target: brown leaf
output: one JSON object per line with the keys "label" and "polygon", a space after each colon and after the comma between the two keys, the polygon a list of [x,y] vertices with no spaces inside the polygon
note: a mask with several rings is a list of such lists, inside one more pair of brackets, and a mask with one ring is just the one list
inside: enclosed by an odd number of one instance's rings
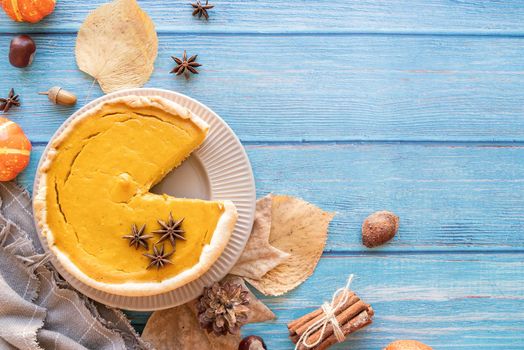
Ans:
{"label": "brown leaf", "polygon": [[[196,299],[186,304],[165,310],[154,312],[150,318],[144,330],[142,338],[152,344],[157,350],[169,350],[173,349],[180,350],[237,350],[241,339],[240,334],[233,335],[217,336],[208,333],[200,327],[197,314],[196,305]],[[241,278],[229,275],[224,279],[232,283],[241,285],[244,290],[248,290],[250,299],[248,317],[248,323],[264,322],[275,318],[274,313],[251,293]]]}
{"label": "brown leaf", "polygon": [[271,196],[267,196],[258,200],[256,206],[256,214],[251,235],[243,252],[240,258],[230,273],[236,275],[253,279],[259,279],[271,270],[280,264],[290,255],[274,247],[269,243],[269,239],[271,228],[272,201]]}
{"label": "brown leaf", "polygon": [[203,350],[237,350],[241,339],[240,335],[229,335],[218,337],[208,333],[201,329],[195,312],[191,304],[186,304],[170,309],[154,312],[150,318],[143,332],[142,338],[153,345],[156,350],[192,350],[196,349]]}
{"label": "brown leaf", "polygon": [[76,58],[79,69],[90,75],[98,81],[102,90],[107,93],[121,89],[139,87],[148,81],[153,71],[158,49],[158,40],[153,21],[140,7],[135,0],[117,0],[101,6],[89,14],[79,30],[76,43]]}
{"label": "brown leaf", "polygon": [[334,215],[326,212],[311,204],[295,197],[274,195],[272,199],[272,217],[270,238],[269,243],[280,250],[291,254],[284,262],[267,273],[260,279],[245,279],[263,294],[276,296],[281,295],[295,288],[306,280],[313,272],[322,254],[327,238],[328,226]]}

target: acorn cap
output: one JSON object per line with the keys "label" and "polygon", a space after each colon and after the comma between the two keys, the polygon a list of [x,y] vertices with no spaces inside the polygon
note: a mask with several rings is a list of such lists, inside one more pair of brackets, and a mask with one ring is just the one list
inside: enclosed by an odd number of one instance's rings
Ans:
{"label": "acorn cap", "polygon": [[77,97],[72,93],[60,87],[56,86],[49,89],[48,91],[38,93],[41,95],[47,95],[49,100],[55,104],[67,106],[71,106],[77,103]]}
{"label": "acorn cap", "polygon": [[47,95],[50,101],[56,104],[57,102],[57,98],[59,93],[62,88],[57,86],[51,88],[46,92],[39,92],[40,95]]}

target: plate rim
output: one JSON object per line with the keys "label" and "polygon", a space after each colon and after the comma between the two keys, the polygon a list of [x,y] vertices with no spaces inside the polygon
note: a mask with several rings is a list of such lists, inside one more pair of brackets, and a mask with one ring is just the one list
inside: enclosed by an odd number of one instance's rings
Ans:
{"label": "plate rim", "polygon": [[[205,112],[210,119],[215,119],[228,133],[234,143],[234,148],[240,151],[241,160],[246,166],[247,175],[245,179],[249,184],[249,189],[246,189],[246,193],[249,197],[250,208],[246,212],[248,224],[244,232],[237,233],[242,239],[239,246],[234,249],[234,258],[227,263],[227,268],[221,268],[218,264],[224,253],[233,242],[232,236],[224,251],[212,267],[203,275],[186,285],[171,291],[150,296],[141,296],[131,297],[112,294],[100,291],[83,283],[67,272],[49,249],[47,242],[34,218],[36,228],[40,242],[45,252],[50,254],[52,265],[74,289],[92,299],[109,306],[134,311],[152,311],[165,309],[182,304],[199,296],[197,293],[191,297],[180,297],[172,296],[174,302],[170,302],[167,296],[175,294],[185,287],[200,283],[211,274],[215,274],[213,281],[219,280],[228,274],[239,258],[250,236],[255,217],[256,203],[256,185],[253,171],[249,157],[239,138],[227,122],[208,106],[191,97],[176,91],[158,88],[132,88],[117,91],[99,97],[84,105],[69,116],[57,129],[48,142],[39,160],[33,184],[33,193],[38,190],[40,177],[38,173],[54,139],[60,135],[63,131],[74,119],[100,104],[112,98],[134,95],[143,96],[158,96],[168,99],[185,107],[192,104],[197,106]],[[157,299],[155,306],[139,306],[126,304],[125,299],[131,299],[138,302],[148,299]],[[207,139],[195,152],[196,153],[206,145]],[[205,168],[201,155],[195,154]],[[233,235],[238,229],[238,220]],[[213,185],[210,190],[213,199]],[[177,97],[184,102],[176,101]],[[202,118],[199,112],[195,114]],[[241,214],[239,210],[239,220]],[[193,111],[194,107],[189,109]],[[203,118],[208,122],[207,118]]]}

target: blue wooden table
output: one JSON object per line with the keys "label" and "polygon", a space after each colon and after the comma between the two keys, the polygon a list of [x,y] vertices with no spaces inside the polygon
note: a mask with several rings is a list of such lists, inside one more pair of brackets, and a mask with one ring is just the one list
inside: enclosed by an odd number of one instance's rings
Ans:
{"label": "blue wooden table", "polygon": [[[440,349],[524,349],[524,1],[368,0],[344,1],[217,0],[208,23],[193,18],[187,1],[140,0],[142,6],[155,21],[159,35],[159,54],[154,74],[146,86],[170,89],[195,97],[219,113],[239,135],[252,161],[259,197],[271,192],[299,196],[337,214],[332,224],[326,250],[314,275],[296,290],[280,298],[263,298],[279,317],[275,322],[245,327],[247,332],[264,336],[271,350],[291,349],[285,323],[314,309],[353,273],[358,276],[352,287],[377,311],[374,324],[337,349],[380,349],[397,338],[416,338]],[[86,99],[92,80],[77,69],[74,56],[76,32],[87,13],[105,1],[59,0],[54,15],[37,25],[19,25],[0,14],[0,94],[5,95],[12,86],[22,97],[22,108],[13,108],[7,116],[23,126],[34,146],[31,164],[18,181],[30,189],[38,160],[51,135],[74,109],[54,106],[35,93],[59,84],[78,94],[81,106]],[[363,248],[360,239],[360,223],[371,212],[382,209],[394,210],[401,218],[401,230],[393,242],[373,251]],[[15,33],[31,33],[39,46],[34,64],[24,71],[10,67],[7,60],[9,41]],[[189,81],[167,74],[174,67],[170,55],[181,55],[185,48],[189,54],[198,54],[202,73]],[[129,313],[139,330],[146,322],[147,314]],[[103,93],[95,86],[89,98],[99,97]]]}

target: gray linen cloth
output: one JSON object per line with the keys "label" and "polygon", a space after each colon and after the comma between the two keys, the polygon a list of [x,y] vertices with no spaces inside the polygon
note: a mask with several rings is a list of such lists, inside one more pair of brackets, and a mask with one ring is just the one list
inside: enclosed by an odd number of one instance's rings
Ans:
{"label": "gray linen cloth", "polygon": [[95,302],[75,291],[58,274],[48,262],[37,235],[33,220],[31,201],[29,194],[12,182],[0,182],[0,349],[20,349],[24,350],[61,349],[73,350],[80,349],[112,350],[127,349],[153,349],[150,345],[140,339],[122,312]]}

